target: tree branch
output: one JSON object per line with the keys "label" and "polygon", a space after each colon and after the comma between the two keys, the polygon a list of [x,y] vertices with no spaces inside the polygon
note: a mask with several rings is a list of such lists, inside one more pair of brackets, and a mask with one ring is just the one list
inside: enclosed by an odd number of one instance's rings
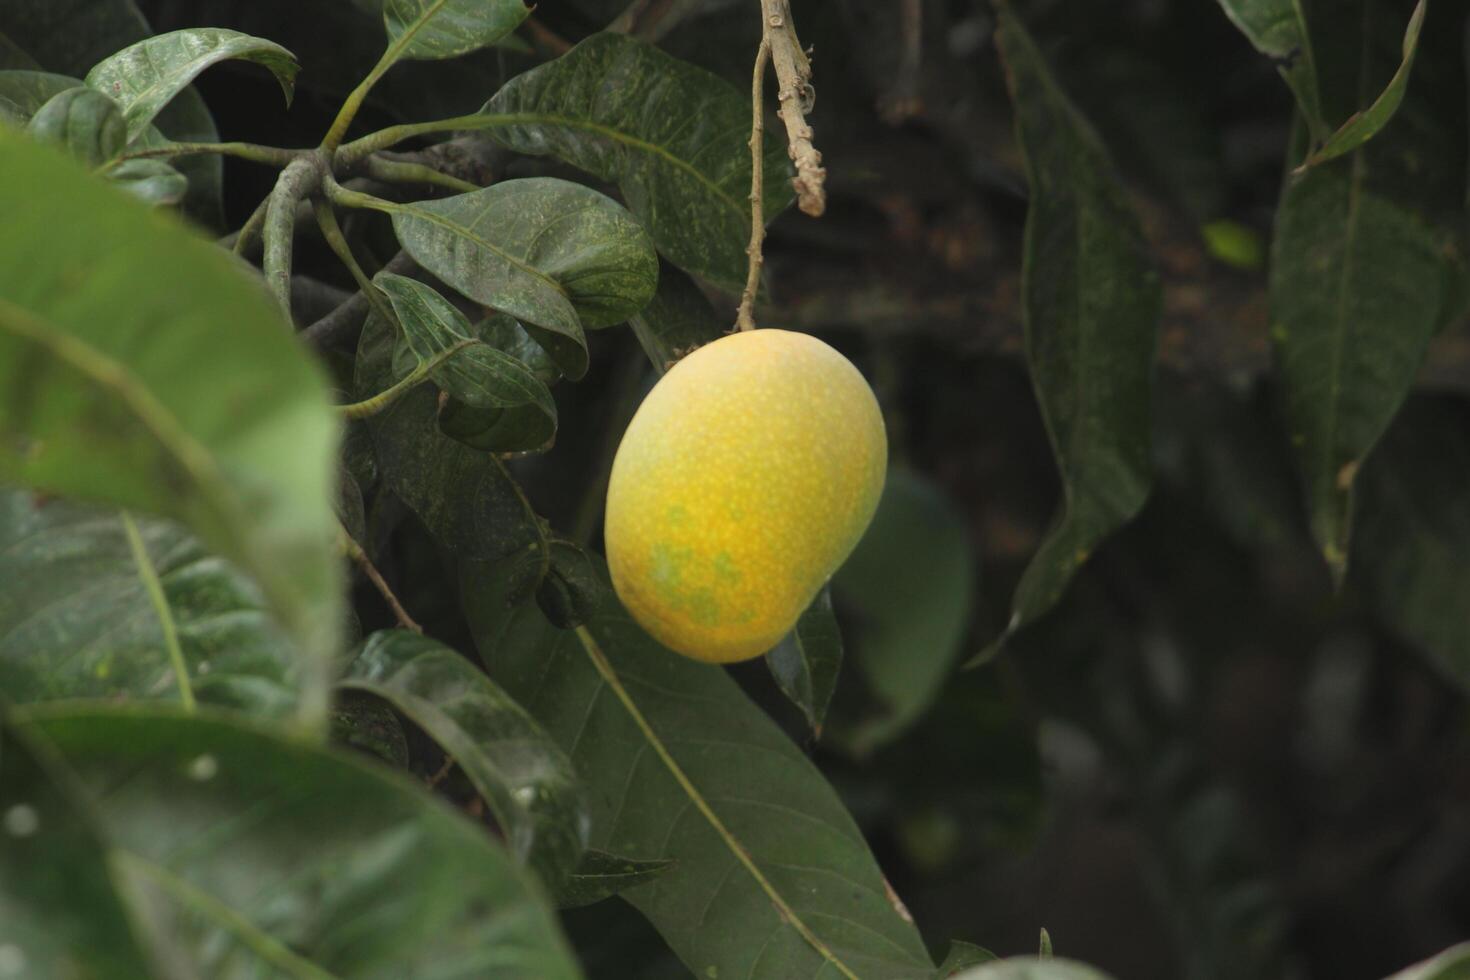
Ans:
{"label": "tree branch", "polygon": [[805,114],[811,110],[815,97],[809,60],[796,35],[787,0],[761,0],[763,19],[763,37],[769,45],[779,84],[778,99],[780,106],[778,113],[787,130],[789,154],[798,172],[792,182],[800,210],[813,217],[822,216],[826,206],[825,183],[826,171],[821,165],[821,154],[814,146],[812,128],[806,123]]}

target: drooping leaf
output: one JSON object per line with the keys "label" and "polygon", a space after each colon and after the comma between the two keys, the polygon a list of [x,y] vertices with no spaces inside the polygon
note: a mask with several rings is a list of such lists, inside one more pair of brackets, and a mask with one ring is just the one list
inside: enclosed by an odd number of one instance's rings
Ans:
{"label": "drooping leaf", "polygon": [[1032,957],[1013,957],[980,965],[955,976],[955,980],[1110,980],[1107,975],[1086,964],[1064,959]]}
{"label": "drooping leaf", "polygon": [[191,28],[143,39],[98,62],[86,75],[86,84],[116,100],[122,107],[130,139],[141,135],[162,109],[206,68],[226,60],[245,60],[265,66],[276,78],[289,105],[294,89],[294,80],[299,67],[293,55],[276,43],[223,28]]}
{"label": "drooping leaf", "polygon": [[1302,0],[1218,0],[1227,16],[1261,54],[1271,58],[1294,95],[1312,133],[1320,139],[1327,131],[1319,91],[1319,83]]}
{"label": "drooping leaf", "polygon": [[[507,116],[509,125],[492,128],[491,136],[520,153],[554,155],[617,186],[662,253],[680,267],[735,292],[744,285],[750,229],[750,98],[720,78],[623,34],[599,32],[557,59],[513,78],[485,105],[484,113]],[[766,133],[764,170],[764,217],[769,223],[793,198],[784,148],[773,132]]]}
{"label": "drooping leaf", "polygon": [[721,321],[707,298],[687,275],[666,264],[661,264],[657,292],[644,308],[628,320],[656,372],[662,374],[677,361],[698,347],[717,339],[730,329],[733,324]]}
{"label": "drooping leaf", "polygon": [[958,975],[968,968],[998,960],[996,955],[983,947],[954,939],[950,944],[949,950],[937,973],[937,980],[945,980]]}
{"label": "drooping leaf", "polygon": [[107,864],[107,846],[88,807],[62,765],[45,744],[32,744],[31,738],[7,724],[0,724],[0,948],[7,950],[9,971],[16,977],[142,977],[155,975],[147,948],[134,931],[126,903]]}
{"label": "drooping leaf", "polygon": [[928,978],[935,970],[914,927],[890,902],[883,878],[855,823],[815,767],[721,670],[677,656],[650,640],[612,601],[576,633],[557,630],[530,603],[507,608],[505,576],[492,566],[465,565],[461,581],[465,610],[491,673],[567,750],[588,788],[593,814],[592,847],[643,860],[673,860],[678,863],[649,884],[623,893],[654,925],[695,975],[807,977],[821,974]]}
{"label": "drooping leaf", "polygon": [[[1017,137],[1024,155],[1030,194],[1023,251],[1022,296],[1027,361],[1062,480],[1062,513],[1026,569],[1013,600],[1007,636],[1052,608],[1094,548],[1141,509],[1150,489],[1150,410],[1152,367],[1161,302],[1160,289],[1140,227],[1098,136],[1057,86],[1033,41],[1008,6],[1000,7],[997,37],[1015,113]],[[1000,640],[979,658],[994,653]]]}
{"label": "drooping leaf", "polygon": [[765,655],[766,662],[782,691],[803,713],[815,737],[820,737],[843,657],[843,641],[833,610],[830,590],[825,586],[798,620],[795,628],[774,648]]}
{"label": "drooping leaf", "polygon": [[33,139],[68,153],[88,167],[94,168],[116,157],[125,145],[127,134],[120,107],[108,97],[87,87],[76,87],[62,92],[48,100],[30,119],[26,130]]}
{"label": "drooping leaf", "polygon": [[493,812],[514,855],[534,868],[551,887],[575,867],[587,842],[588,816],[581,789],[567,756],[516,702],[463,656],[433,639],[404,630],[372,633],[344,675],[340,685],[382,697],[432,737],[455,760]]}
{"label": "drooping leaf", "polygon": [[[553,427],[557,409],[547,387],[528,366],[503,351],[480,341],[466,318],[430,286],[406,277],[381,272],[374,280],[375,285],[387,295],[404,330],[406,345],[417,363],[426,363],[457,347],[458,351],[431,371],[431,378],[452,398],[474,409],[495,409],[529,406],[552,419]],[[406,374],[401,365],[395,365],[395,374]]]}
{"label": "drooping leaf", "polygon": [[[145,554],[135,552],[125,518],[116,510],[43,499],[27,491],[0,490],[0,580],[8,583],[0,593],[0,689],[12,703],[71,698],[148,699],[180,700],[183,682],[198,700],[265,716],[286,716],[296,707],[300,657],[269,615],[260,588],[227,562],[206,552],[195,538],[172,521],[131,517]],[[182,684],[168,648],[173,632],[185,674]],[[159,610],[149,590],[148,579],[156,576],[167,611]]]}
{"label": "drooping leaf", "polygon": [[[1344,574],[1348,557],[1356,474],[1409,392],[1430,338],[1460,302],[1466,277],[1463,207],[1466,166],[1464,85],[1409,87],[1399,112],[1379,137],[1286,183],[1278,209],[1270,281],[1272,337],[1284,395],[1288,432],[1302,475],[1313,535],[1336,581]],[[1339,27],[1316,39],[1323,77],[1336,80],[1324,92],[1341,93],[1348,85],[1369,87],[1396,68],[1397,52],[1375,28],[1385,16],[1377,0],[1340,0],[1320,8]],[[1463,54],[1433,9],[1416,64],[1427,79],[1463,76]],[[1300,159],[1304,136],[1299,127],[1291,159]],[[1349,106],[1344,94],[1335,109]]]}
{"label": "drooping leaf", "polygon": [[1425,961],[1414,965],[1392,975],[1388,980],[1467,980],[1470,976],[1470,943],[1461,943],[1448,949]]}
{"label": "drooping leaf", "polygon": [[1353,574],[1379,618],[1394,632],[1421,649],[1449,676],[1470,687],[1470,622],[1465,615],[1464,598],[1470,588],[1470,457],[1470,421],[1461,405],[1450,398],[1411,399],[1365,467],[1361,480],[1362,504],[1359,531],[1354,544]]}
{"label": "drooping leaf", "polygon": [[854,630],[849,640],[857,668],[884,709],[880,716],[861,722],[855,729],[841,733],[844,744],[856,754],[866,754],[888,742],[916,720],[935,699],[953,669],[965,638],[975,589],[976,574],[965,522],[950,500],[929,481],[904,468],[890,473],[872,524],[850,558],[834,577],[833,587],[840,602],[851,608]]}
{"label": "drooping leaf", "polygon": [[1298,169],[1302,171],[1348,153],[1373,137],[1390,121],[1402,103],[1414,61],[1427,6],[1427,0],[1419,0],[1410,18],[1402,43],[1402,62],[1393,77],[1371,105],[1354,114],[1345,122],[1319,147],[1313,151]]}
{"label": "drooping leaf", "polygon": [[658,268],[656,255],[644,231],[619,204],[589,188],[553,178],[530,178],[506,181],[476,192],[394,208],[393,222],[401,244],[420,265],[469,298],[517,318],[547,350],[567,377],[578,380],[587,369],[584,330],[620,322],[643,307],[655,292]]}
{"label": "drooping leaf", "polygon": [[107,171],[106,178],[120,189],[153,207],[165,207],[180,203],[186,197],[190,184],[183,173],[164,161],[151,159],[127,160]]}
{"label": "drooping leaf", "polygon": [[303,713],[318,723],[325,709],[325,673],[340,627],[340,573],[333,547],[336,524],[330,504],[337,426],[319,371],[289,333],[263,292],[225,253],[79,171],[74,163],[17,135],[0,131],[0,210],[6,215],[6,234],[0,237],[0,390],[0,479],[178,518],[260,584],[274,612],[299,646]]}
{"label": "drooping leaf", "polygon": [[397,978],[421,976],[517,976],[575,979],[580,973],[537,886],[483,830],[381,765],[299,739],[206,714],[191,716],[157,708],[69,706],[27,708],[24,729],[50,740],[93,797],[118,866],[149,916],[151,926],[186,948],[188,975]]}
{"label": "drooping leaf", "polygon": [[564,878],[556,888],[555,895],[558,906],[562,908],[575,908],[593,904],[635,887],[649,883],[674,866],[672,860],[636,860],[596,850],[588,850],[572,873]]}
{"label": "drooping leaf", "polygon": [[[549,564],[547,535],[500,459],[440,433],[438,421],[438,394],[431,388],[422,385],[368,420],[382,480],[415,512],[443,547],[466,558],[499,559],[515,554],[533,554],[542,573]],[[359,392],[368,396],[393,383],[392,352],[395,342],[394,329],[373,314],[368,318],[359,342],[356,379]],[[541,582],[539,574],[529,587],[533,589]]]}
{"label": "drooping leaf", "polygon": [[425,60],[453,58],[492,44],[509,34],[526,18],[531,10],[520,0],[386,0],[382,4],[385,25],[396,59]]}
{"label": "drooping leaf", "polygon": [[550,544],[550,564],[535,594],[537,604],[550,622],[562,629],[573,629],[587,622],[604,601],[605,585],[597,574],[592,558],[579,546],[573,542],[556,538]]}

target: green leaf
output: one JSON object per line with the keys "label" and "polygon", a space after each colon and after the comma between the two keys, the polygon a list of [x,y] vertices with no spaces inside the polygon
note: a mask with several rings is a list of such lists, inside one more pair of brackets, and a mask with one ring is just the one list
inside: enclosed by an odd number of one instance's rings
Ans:
{"label": "green leaf", "polygon": [[593,810],[592,847],[644,860],[674,860],[678,864],[648,885],[625,892],[696,976],[835,976],[930,977],[934,969],[913,924],[891,904],[884,879],[854,822],[816,768],[721,669],[674,655],[647,637],[610,599],[595,618],[574,633],[555,629],[532,604],[506,607],[507,575],[491,566],[464,565],[462,579],[466,613],[490,672],[567,750],[587,786]]}
{"label": "green leaf", "polygon": [[721,321],[707,298],[688,276],[667,264],[661,264],[657,293],[642,310],[630,317],[629,322],[646,354],[659,374],[664,373],[676,362],[698,347],[717,339],[728,331],[733,322]]}
{"label": "green leaf", "polygon": [[550,910],[533,882],[481,828],[383,767],[306,741],[205,714],[189,716],[154,708],[61,706],[27,709],[25,730],[49,739],[93,796],[114,850],[113,861],[142,900],[153,931],[172,936],[188,951],[187,975],[395,978],[426,976],[522,976],[555,979],[580,975]]}
{"label": "green leaf", "polygon": [[998,960],[998,956],[984,947],[954,939],[950,944],[948,955],[940,966],[936,975],[938,980],[954,977],[967,968]]}
{"label": "green leaf", "polygon": [[[180,699],[183,685],[200,701],[266,716],[285,716],[296,708],[300,657],[268,613],[258,587],[227,562],[206,552],[194,537],[171,521],[132,518],[146,553],[138,556],[130,542],[125,520],[117,511],[44,499],[26,491],[0,490],[0,580],[9,583],[0,593],[0,688],[13,703],[70,698]],[[156,576],[167,608],[161,612],[149,595],[148,576]],[[185,671],[182,683],[169,652],[170,632],[174,633]]]}
{"label": "green leaf", "polygon": [[956,975],[955,980],[1109,980],[1107,975],[1087,965],[1072,960],[1032,957],[1014,957],[987,963]]}
{"label": "green leaf", "polygon": [[0,95],[16,105],[28,120],[51,99],[71,89],[83,85],[80,80],[68,76],[43,71],[21,70],[0,71]]}
{"label": "green leaf", "polygon": [[25,70],[40,70],[41,66],[29,53],[3,33],[0,33],[0,70],[20,69]]}
{"label": "green leaf", "polygon": [[67,152],[89,168],[94,168],[112,159],[122,152],[127,138],[126,128],[119,106],[105,95],[80,85],[62,92],[48,100],[31,118],[27,128],[28,134],[39,142]]}
{"label": "green leaf", "polygon": [[[515,554],[533,554],[541,571],[529,585],[534,590],[549,564],[547,534],[500,459],[447,437],[439,431],[437,393],[422,385],[367,420],[383,481],[415,512],[443,547],[466,558],[499,559]],[[371,314],[360,337],[357,364],[357,390],[370,394],[392,384],[392,350],[396,339],[392,327]]]}
{"label": "green leaf", "polygon": [[1297,173],[1343,155],[1362,145],[1378,133],[1392,118],[1402,103],[1414,60],[1427,6],[1427,0],[1419,0],[1412,14],[1402,42],[1402,62],[1389,83],[1370,106],[1354,114],[1343,124],[1297,168]]}
{"label": "green leaf", "polygon": [[552,420],[553,432],[557,408],[548,389],[529,367],[508,354],[478,340],[467,319],[430,286],[406,277],[381,273],[374,278],[375,285],[387,295],[402,326],[407,346],[419,363],[426,363],[457,347],[458,351],[431,371],[431,378],[452,398],[478,410],[529,406]]}
{"label": "green leaf", "polygon": [[1470,943],[1462,943],[1446,950],[1431,958],[1392,975],[1388,980],[1470,980]]}
{"label": "green leaf", "polygon": [[342,620],[340,574],[334,546],[337,525],[330,504],[338,426],[320,372],[290,334],[262,290],[229,255],[80,172],[74,163],[17,135],[0,130],[0,212],[6,215],[6,234],[0,237],[0,391],[0,478],[54,493],[70,494],[182,519],[209,545],[256,579],[302,655],[302,710],[310,722],[321,722],[326,700],[325,676]]}
{"label": "green leaf", "polygon": [[[551,154],[616,185],[661,252],[678,266],[734,292],[744,285],[747,262],[745,247],[750,235],[750,149],[751,106],[749,96],[716,76],[623,34],[601,33],[589,37],[560,58],[513,78],[485,105],[484,113],[507,115],[509,126],[492,129],[491,136],[520,153]],[[769,131],[766,136],[764,217],[771,222],[793,198],[784,147]]]}
{"label": "green leaf", "polygon": [[587,354],[583,328],[607,326],[624,320],[647,304],[657,286],[657,258],[645,233],[620,205],[590,188],[553,178],[532,178],[506,181],[476,192],[394,208],[393,223],[401,244],[420,265],[469,298],[519,319],[572,380],[585,374]]}
{"label": "green leaf", "polygon": [[[1150,491],[1150,409],[1152,368],[1161,303],[1160,287],[1140,228],[1098,135],[1059,89],[1034,44],[1008,6],[1000,8],[997,41],[1003,59],[1031,193],[1023,249],[1022,298],[1027,358],[1042,414],[1062,477],[1063,501],[1059,518],[1028,565],[1014,597],[1007,636],[1051,609],[1094,548],[1140,510]],[[993,655],[1000,640],[978,658]]]}
{"label": "green leaf", "polygon": [[556,901],[560,908],[577,908],[593,904],[632,888],[652,882],[676,864],[670,860],[637,860],[590,849],[584,853],[581,861],[573,872],[560,882],[556,890]]}
{"label": "green leaf", "polygon": [[1378,617],[1396,634],[1423,650],[1443,672],[1464,687],[1470,687],[1470,623],[1463,606],[1470,583],[1470,459],[1470,420],[1460,402],[1447,398],[1416,398],[1409,402],[1365,467],[1361,481],[1362,505],[1358,534],[1354,543],[1353,575]]}
{"label": "green leaf", "polygon": [[164,107],[206,68],[227,60],[245,60],[265,66],[276,77],[289,106],[299,65],[291,53],[276,43],[223,28],[190,28],[140,40],[97,63],[86,75],[86,84],[116,100],[122,107],[131,139],[141,135]]}
{"label": "green leaf", "polygon": [[529,14],[529,8],[520,0],[387,0],[382,4],[385,26],[392,44],[390,51],[392,58],[410,60],[436,60],[456,57],[495,43],[515,29]]}
{"label": "green leaf", "polygon": [[383,700],[361,691],[338,688],[334,693],[330,722],[330,734],[333,742],[352,748],[383,761],[396,768],[407,769],[410,765],[410,752],[405,731],[393,709]]}
{"label": "green leaf", "polygon": [[604,601],[605,585],[597,574],[592,558],[580,547],[571,541],[558,539],[552,541],[550,547],[550,565],[536,592],[536,602],[548,620],[561,629],[573,629],[587,622]]}
{"label": "green leaf", "polygon": [[948,498],[929,481],[907,469],[890,471],[874,520],[853,553],[834,578],[833,587],[843,608],[851,608],[854,627],[849,640],[858,669],[884,712],[841,734],[843,743],[855,754],[864,755],[887,743],[913,723],[936,698],[955,665],[966,636],[976,584],[976,572],[965,520]]}
{"label": "green leaf", "polygon": [[[1313,535],[1336,582],[1344,575],[1349,554],[1355,476],[1409,392],[1431,336],[1453,313],[1466,280],[1463,146],[1466,105],[1462,80],[1448,88],[1429,86],[1407,92],[1400,112],[1380,137],[1287,182],[1278,208],[1269,291],[1273,343],[1284,396],[1287,429],[1301,471]],[[1383,11],[1375,1],[1333,19],[1340,27],[1319,45],[1324,76],[1367,86],[1392,68],[1393,55],[1376,44]],[[1461,77],[1462,62],[1455,43],[1430,29],[1417,62],[1428,78]],[[1300,158],[1304,136],[1299,126],[1291,158]]]}
{"label": "green leaf", "polygon": [[1295,97],[1312,133],[1320,138],[1326,134],[1327,124],[1324,117],[1316,67],[1302,0],[1219,0],[1220,5],[1228,17],[1260,53],[1272,59]]}
{"label": "green leaf", "polygon": [[164,161],[152,159],[136,159],[122,162],[108,170],[104,177],[123,191],[153,207],[165,207],[180,203],[185,197],[189,189],[189,182],[185,175]]}
{"label": "green leaf", "polygon": [[589,820],[585,801],[569,759],[525,711],[462,655],[434,640],[403,629],[372,633],[340,682],[343,687],[368,692],[385,700],[434,739],[455,760],[493,812],[514,855],[531,865],[551,887],[575,867],[586,845]]}
{"label": "green leaf", "polygon": [[834,613],[829,589],[825,585],[798,620],[794,629],[774,648],[765,655],[765,660],[783,693],[801,710],[816,739],[821,737],[827,709],[832,698],[843,657],[842,636]]}
{"label": "green leaf", "polygon": [[86,804],[54,752],[9,725],[0,725],[0,872],[0,948],[5,950],[12,977],[144,977],[157,975],[135,933],[125,901],[107,861],[107,847]]}

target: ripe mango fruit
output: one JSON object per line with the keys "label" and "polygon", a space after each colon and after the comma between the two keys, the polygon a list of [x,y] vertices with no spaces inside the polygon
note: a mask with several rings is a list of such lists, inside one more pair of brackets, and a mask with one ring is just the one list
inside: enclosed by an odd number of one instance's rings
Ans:
{"label": "ripe mango fruit", "polygon": [[613,463],[606,503],[605,545],[613,586],[629,613],[660,643],[687,656],[707,662],[732,662],[758,656],[777,644],[852,550],[873,517],[885,480],[887,449],[882,413],[870,388],[853,364],[831,347],[810,335],[776,329],[761,329],[728,335],[701,347],[675,364],[645,398],[624,434]]}

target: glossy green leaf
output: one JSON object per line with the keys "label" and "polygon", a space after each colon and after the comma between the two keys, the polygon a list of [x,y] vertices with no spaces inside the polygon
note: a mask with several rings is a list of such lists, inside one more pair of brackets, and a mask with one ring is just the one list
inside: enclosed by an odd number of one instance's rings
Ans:
{"label": "glossy green leaf", "polygon": [[48,100],[31,118],[27,127],[28,134],[37,141],[69,153],[86,166],[94,168],[114,158],[123,150],[127,137],[126,128],[119,105],[104,95],[83,85],[62,92]]}
{"label": "glossy green leaf", "polygon": [[645,307],[628,320],[652,365],[661,375],[681,358],[695,349],[724,335],[734,323],[720,320],[708,299],[688,276],[667,264],[661,264],[657,292]]}
{"label": "glossy green leaf", "polygon": [[339,687],[334,693],[330,721],[330,736],[334,743],[354,749],[381,760],[396,768],[407,769],[410,765],[410,752],[405,731],[396,713],[384,700],[364,692]]}
{"label": "glossy green leaf", "polygon": [[337,648],[341,597],[330,499],[337,425],[320,372],[292,337],[264,293],[227,254],[79,171],[73,162],[18,135],[0,131],[0,211],[6,215],[6,234],[0,237],[0,390],[0,479],[178,518],[257,581],[300,650],[304,713],[318,723],[325,708],[327,663]]}
{"label": "glossy green leaf", "polygon": [[649,638],[611,600],[582,630],[558,631],[530,604],[507,607],[507,577],[492,566],[467,566],[461,579],[465,610],[491,674],[564,746],[587,786],[593,812],[592,847],[643,860],[671,859],[678,863],[651,883],[622,894],[647,917],[696,976],[806,977],[826,974],[894,978],[931,976],[934,970],[915,927],[890,902],[883,878],[857,827],[819,771],[722,670],[669,653]]}
{"label": "glossy green leaf", "polygon": [[122,106],[130,137],[140,136],[161,110],[206,68],[227,60],[244,60],[263,65],[275,76],[289,105],[299,64],[288,50],[273,42],[221,28],[190,28],[140,40],[97,63],[86,75],[86,84],[114,99]]}
{"label": "glossy green leaf", "polygon": [[1353,546],[1354,576],[1380,620],[1396,633],[1420,648],[1449,676],[1470,687],[1470,621],[1465,614],[1465,598],[1470,581],[1470,420],[1460,403],[1448,398],[1410,400],[1364,468],[1361,480],[1362,505],[1358,533]]}
{"label": "glossy green leaf", "polygon": [[[125,519],[118,511],[41,498],[27,491],[0,490],[0,580],[9,584],[0,593],[0,689],[12,703],[71,698],[150,699],[179,700],[184,683],[197,700],[266,716],[286,716],[296,707],[300,657],[270,616],[258,586],[225,561],[206,552],[194,537],[172,521],[132,517],[145,555],[135,553]],[[184,671],[183,684],[169,654],[170,633],[175,635]],[[157,577],[167,611],[159,610],[149,591],[149,577]]]}
{"label": "glossy green leaf", "polygon": [[[1466,282],[1464,202],[1464,86],[1409,88],[1399,113],[1380,137],[1287,183],[1278,208],[1269,291],[1273,345],[1284,395],[1287,430],[1302,476],[1313,535],[1336,581],[1344,574],[1349,553],[1355,476],[1410,391],[1431,336],[1453,313]],[[1389,15],[1375,0],[1342,0],[1323,9],[1344,26],[1318,43],[1324,77],[1337,79],[1331,92],[1353,85],[1369,88],[1394,69],[1397,51],[1378,30]],[[1457,43],[1426,29],[1417,70],[1444,78],[1462,75]],[[1304,138],[1299,126],[1291,158],[1300,159]]]}
{"label": "glossy green leaf", "polygon": [[1107,975],[1087,965],[1066,959],[1030,957],[1015,957],[984,964],[956,975],[955,980],[1109,980]]}
{"label": "glossy green leaf", "polygon": [[[406,345],[418,363],[426,363],[458,347],[458,351],[431,370],[431,377],[450,397],[478,410],[530,406],[554,422],[557,410],[548,389],[529,367],[508,354],[480,340],[466,318],[430,286],[406,277],[381,273],[373,279],[376,286],[387,295],[403,329]],[[395,373],[402,373],[395,364]]]}
{"label": "glossy green leaf", "polygon": [[774,648],[765,655],[766,662],[782,691],[802,712],[815,737],[820,738],[843,658],[843,642],[834,612],[829,588],[824,587],[800,617],[794,629]]}
{"label": "glossy green leaf", "polygon": [[1150,408],[1153,360],[1161,305],[1160,287],[1140,227],[1098,135],[1061,92],[1029,35],[1008,6],[1000,8],[997,39],[1015,112],[1017,137],[1024,155],[1030,193],[1022,261],[1022,301],[1027,359],[1043,417],[1061,474],[1063,497],[1060,515],[1028,566],[1014,596],[1007,636],[1051,609],[1093,549],[1140,510],[1150,491]]}
{"label": "glossy green leaf", "polygon": [[[132,0],[7,0],[5,29],[46,69],[79,77],[72,84],[83,84],[79,78],[99,62],[124,46],[151,36],[151,28]],[[211,114],[197,91],[189,86],[168,104],[157,118],[158,131],[146,131],[134,145],[153,145],[169,138],[180,141],[211,142],[219,139]],[[183,203],[188,214],[208,227],[219,227],[223,220],[222,198],[223,160],[218,155],[206,154],[177,160],[176,167],[190,183]],[[133,188],[152,203],[161,203],[160,184]]]}
{"label": "glossy green leaf", "polygon": [[[431,387],[419,386],[367,421],[383,481],[414,511],[444,548],[468,558],[499,559],[515,554],[534,554],[541,572],[530,585],[534,590],[549,563],[547,533],[499,458],[441,434],[438,422],[438,394]],[[395,342],[394,329],[374,315],[369,317],[359,342],[356,376],[359,393],[368,394],[383,390],[393,381],[392,352]]]}
{"label": "glossy green leaf", "polygon": [[189,182],[183,173],[164,161],[149,159],[128,160],[108,170],[106,178],[121,190],[151,206],[164,207],[175,205],[184,200],[189,189]]}
{"label": "glossy green leaf", "polygon": [[937,973],[937,980],[947,980],[960,974],[968,968],[999,960],[995,954],[983,947],[954,939],[950,944],[949,950]]}
{"label": "glossy green leaf", "polygon": [[1427,0],[1419,0],[1410,18],[1402,43],[1402,62],[1389,83],[1370,106],[1355,113],[1300,165],[1299,172],[1346,154],[1371,139],[1390,121],[1402,103],[1414,61],[1427,6]]}
{"label": "glossy green leaf", "polygon": [[1326,134],[1327,124],[1324,117],[1316,67],[1302,0],[1218,0],[1223,11],[1260,53],[1272,59],[1292,92],[1313,134],[1320,138]]}
{"label": "glossy green leaf", "polygon": [[152,929],[174,937],[188,952],[187,975],[215,977],[265,976],[382,978],[445,976],[523,976],[556,980],[580,975],[540,889],[484,831],[410,782],[375,763],[263,729],[209,715],[191,716],[155,708],[59,706],[27,709],[25,730],[48,738],[93,796],[117,866],[144,901]]}
{"label": "glossy green leaf", "polygon": [[385,26],[392,43],[390,52],[396,59],[421,60],[453,58],[495,43],[515,29],[531,11],[521,0],[387,0],[382,3]]}
{"label": "glossy green leaf", "polygon": [[13,977],[62,978],[155,977],[145,946],[139,941],[125,899],[107,862],[107,846],[85,801],[52,750],[8,725],[0,725],[0,949],[6,950],[6,967]]}
{"label": "glossy green leaf", "polygon": [[[716,76],[623,34],[601,33],[588,38],[556,60],[513,78],[485,105],[484,113],[507,116],[509,125],[494,127],[490,135],[520,153],[554,155],[617,186],[664,256],[678,266],[735,292],[744,285],[747,262],[745,247],[750,235],[750,97]],[[766,137],[764,217],[771,221],[792,201],[789,168],[781,141],[769,130]]]}
{"label": "glossy green leaf", "polygon": [[569,758],[516,702],[462,655],[431,638],[400,629],[371,634],[344,675],[340,685],[382,697],[436,741],[454,759],[492,810],[512,852],[535,869],[552,886],[576,866],[587,843],[588,811]]}
{"label": "glossy green leaf", "polygon": [[1393,974],[1388,980],[1470,980],[1470,943],[1462,943],[1448,949],[1429,959]]}
{"label": "glossy green leaf", "polygon": [[575,908],[593,904],[635,887],[650,883],[675,865],[672,860],[636,860],[595,850],[586,851],[576,869],[561,881],[556,890],[557,904],[563,908]]}
{"label": "glossy green leaf", "polygon": [[890,471],[874,520],[853,553],[833,579],[833,588],[844,608],[851,608],[853,628],[848,639],[856,665],[883,711],[842,734],[842,742],[853,752],[864,755],[893,739],[915,721],[934,700],[954,668],[967,633],[977,574],[964,518],[939,488],[909,469]]}
{"label": "glossy green leaf", "polygon": [[657,286],[657,258],[645,232],[619,204],[592,189],[553,178],[530,178],[506,181],[472,193],[395,208],[392,219],[401,243],[420,265],[469,298],[517,318],[548,351],[568,377],[579,379],[586,370],[585,328],[605,326],[625,320],[648,302]]}

